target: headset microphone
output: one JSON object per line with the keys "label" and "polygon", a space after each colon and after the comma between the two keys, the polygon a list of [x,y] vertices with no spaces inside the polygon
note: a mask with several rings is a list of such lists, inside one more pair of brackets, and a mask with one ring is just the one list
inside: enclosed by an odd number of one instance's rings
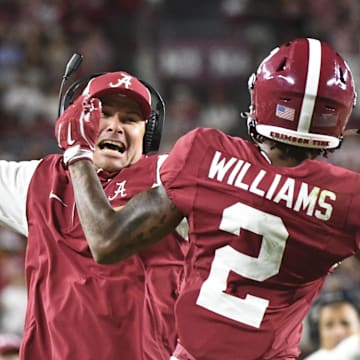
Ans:
{"label": "headset microphone", "polygon": [[82,55],[78,53],[74,53],[68,62],[65,69],[64,78],[67,80],[70,75],[75,71],[77,70],[81,63],[83,59],[83,55]]}
{"label": "headset microphone", "polygon": [[74,53],[68,62],[66,66],[65,70],[60,87],[59,94],[58,116],[60,116],[62,111],[62,98],[63,88],[66,82],[73,72],[77,70],[81,63],[83,59],[83,55],[82,55],[78,53]]}

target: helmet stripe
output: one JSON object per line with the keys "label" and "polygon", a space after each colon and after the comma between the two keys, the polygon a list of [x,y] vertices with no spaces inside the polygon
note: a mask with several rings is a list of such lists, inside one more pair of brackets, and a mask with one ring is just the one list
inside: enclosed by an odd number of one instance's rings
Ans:
{"label": "helmet stripe", "polygon": [[297,131],[304,132],[308,133],[310,129],[312,116],[314,109],[317,96],[320,76],[321,64],[321,43],[319,40],[313,39],[308,38],[309,48],[309,54],[307,74],[304,97],[300,113],[298,126]]}

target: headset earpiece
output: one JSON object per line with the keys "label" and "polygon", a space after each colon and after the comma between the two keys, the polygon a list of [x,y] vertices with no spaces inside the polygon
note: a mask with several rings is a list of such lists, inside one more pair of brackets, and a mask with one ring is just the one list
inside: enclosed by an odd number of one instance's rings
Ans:
{"label": "headset earpiece", "polygon": [[154,136],[156,129],[157,124],[158,122],[156,112],[152,111],[151,115],[146,122],[145,133],[143,141],[143,151],[145,154],[150,152],[153,151],[157,151],[156,146],[154,146],[153,141]]}
{"label": "headset earpiece", "polygon": [[165,105],[163,100],[161,96],[158,91],[145,81],[140,80],[149,90],[151,94],[153,99],[155,98],[156,103],[150,116],[147,121],[146,125],[144,138],[143,145],[143,153],[146,154],[152,152],[156,152],[159,150],[163,128],[165,117]]}

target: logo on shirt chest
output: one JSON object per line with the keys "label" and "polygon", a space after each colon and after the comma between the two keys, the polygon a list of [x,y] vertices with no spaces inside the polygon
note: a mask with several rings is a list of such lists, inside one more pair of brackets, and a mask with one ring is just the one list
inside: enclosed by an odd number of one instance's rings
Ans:
{"label": "logo on shirt chest", "polygon": [[116,187],[113,194],[108,196],[108,199],[111,201],[115,199],[116,197],[120,197],[122,198],[127,196],[126,186],[125,188],[125,186],[127,181],[125,180],[121,181],[123,182],[116,182]]}

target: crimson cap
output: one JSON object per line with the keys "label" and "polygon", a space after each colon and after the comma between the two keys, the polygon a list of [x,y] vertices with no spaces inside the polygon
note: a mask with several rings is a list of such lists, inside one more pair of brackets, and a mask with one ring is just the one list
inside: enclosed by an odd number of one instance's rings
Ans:
{"label": "crimson cap", "polygon": [[83,95],[90,95],[91,97],[95,97],[105,93],[116,93],[125,95],[137,102],[139,105],[145,121],[149,118],[152,112],[151,101],[151,94],[147,87],[135,77],[124,71],[119,71],[104,74],[91,79],[86,87],[83,91]]}

